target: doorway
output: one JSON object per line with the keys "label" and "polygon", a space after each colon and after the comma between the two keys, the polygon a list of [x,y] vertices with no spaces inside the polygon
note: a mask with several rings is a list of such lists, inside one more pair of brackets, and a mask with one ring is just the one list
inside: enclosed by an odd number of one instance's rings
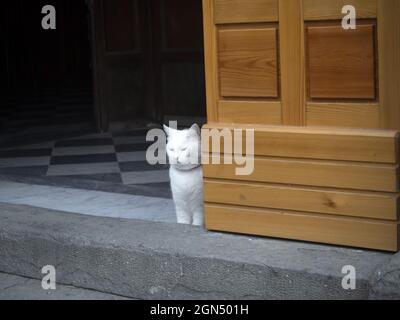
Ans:
{"label": "doorway", "polygon": [[103,131],[107,131],[110,124],[120,122],[151,121],[159,123],[172,119],[182,121],[186,118],[192,119],[187,122],[202,122],[205,117],[205,96],[203,31],[202,20],[202,0],[189,1],[181,0],[123,0],[109,1],[103,0],[90,2],[93,11],[94,45],[97,70],[95,74],[98,122],[98,127]]}
{"label": "doorway", "polygon": [[2,108],[1,123],[2,133],[20,134],[30,128],[44,128],[79,124],[88,128],[93,127],[94,121],[90,41],[88,36],[89,18],[89,11],[84,1],[69,1],[55,0],[50,3],[56,10],[56,30],[43,30],[41,22],[44,16],[42,9],[49,2],[40,0],[30,1],[18,0],[4,3],[1,20],[2,28],[4,32],[0,57],[1,61],[0,84],[5,93],[2,97],[4,108]]}
{"label": "doorway", "polygon": [[[77,115],[78,120],[87,119],[95,124],[89,132],[68,131],[65,136],[59,137],[47,133],[43,141],[34,144],[23,140],[18,148],[14,143],[6,148],[0,147],[0,178],[9,181],[2,186],[8,191],[7,201],[22,204],[77,213],[136,218],[166,222],[175,222],[175,211],[171,195],[168,164],[150,165],[146,159],[146,151],[151,143],[146,141],[146,135],[149,129],[171,119],[178,120],[178,125],[185,126],[196,122],[200,124],[205,121],[205,89],[203,51],[202,0],[117,0],[75,1],[59,0],[52,2],[57,10],[57,33],[41,33],[41,2],[18,1],[10,18],[10,24],[22,7],[25,11],[24,17],[28,19],[9,39],[15,54],[10,75],[10,92],[17,93],[13,96],[27,97],[26,101],[45,101],[68,90],[71,94],[86,93],[88,101],[92,102],[87,116]],[[39,22],[39,29],[27,31],[33,22]],[[80,103],[76,99],[73,104],[76,108]],[[41,102],[53,111],[52,105]],[[37,115],[39,111],[35,109],[30,115]],[[32,40],[36,35],[38,45]],[[127,122],[128,126],[118,126]]]}

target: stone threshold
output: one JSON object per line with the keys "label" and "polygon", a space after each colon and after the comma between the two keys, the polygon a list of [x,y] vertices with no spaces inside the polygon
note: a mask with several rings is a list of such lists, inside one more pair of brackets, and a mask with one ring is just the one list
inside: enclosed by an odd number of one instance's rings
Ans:
{"label": "stone threshold", "polygon": [[[400,256],[387,253],[289,241],[209,232],[196,227],[136,220],[97,217],[74,214],[28,206],[0,203],[0,272],[42,280],[41,268],[49,264],[55,267],[57,283],[137,299],[400,299]],[[346,290],[342,289],[342,267],[351,265],[356,269],[356,290]]]}
{"label": "stone threshold", "polygon": [[172,197],[171,191],[164,188],[160,188],[155,186],[139,185],[124,185],[121,183],[84,179],[70,177],[54,176],[44,176],[0,174],[0,181],[9,181],[29,184],[51,186],[70,188],[95,191],[101,191],[113,193],[125,194],[171,199]]}

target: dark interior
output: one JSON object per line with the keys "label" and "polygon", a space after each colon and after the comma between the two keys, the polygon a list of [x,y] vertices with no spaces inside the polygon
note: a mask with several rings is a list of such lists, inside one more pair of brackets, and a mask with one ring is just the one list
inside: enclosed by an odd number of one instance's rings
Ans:
{"label": "dark interior", "polygon": [[92,83],[92,77],[90,67],[91,53],[88,38],[88,12],[84,1],[55,1],[54,4],[57,8],[57,30],[43,30],[41,26],[42,15],[41,10],[47,1],[19,1],[8,1],[3,4],[1,22],[3,31],[1,57],[1,87],[5,89],[2,98],[2,129],[7,132],[13,132],[25,129],[31,126],[42,126],[50,124],[54,125],[81,122],[93,122]]}
{"label": "dark interior", "polygon": [[[2,37],[0,55],[1,116],[0,129],[2,133],[14,133],[30,127],[79,123],[86,123],[98,130],[107,131],[111,122],[140,120],[161,122],[166,115],[189,117],[205,117],[204,73],[201,0],[97,0],[93,1],[75,0],[54,0],[50,1],[34,0],[15,0],[5,2],[0,13],[1,33]],[[43,30],[41,24],[43,16],[41,10],[44,5],[53,5],[56,9],[56,30]]]}

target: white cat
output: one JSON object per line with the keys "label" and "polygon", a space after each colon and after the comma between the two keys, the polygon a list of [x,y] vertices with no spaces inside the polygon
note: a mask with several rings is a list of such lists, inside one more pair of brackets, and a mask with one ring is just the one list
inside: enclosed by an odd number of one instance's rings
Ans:
{"label": "white cat", "polygon": [[164,126],[164,130],[168,136],[167,151],[170,164],[170,173],[171,187],[175,204],[178,223],[185,224],[192,224],[198,226],[204,226],[204,211],[203,188],[203,173],[201,165],[201,135],[199,126],[195,124],[190,129],[178,130]]}

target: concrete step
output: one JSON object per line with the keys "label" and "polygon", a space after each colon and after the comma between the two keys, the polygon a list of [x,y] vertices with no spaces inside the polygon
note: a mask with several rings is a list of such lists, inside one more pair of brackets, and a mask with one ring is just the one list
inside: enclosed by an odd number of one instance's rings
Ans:
{"label": "concrete step", "polygon": [[[400,299],[400,256],[386,253],[272,239],[266,239],[209,232],[197,227],[139,220],[88,216],[29,206],[0,203],[0,272],[42,280],[41,268],[49,264],[56,268],[58,284],[67,285],[139,299],[362,299]],[[353,266],[356,272],[356,287],[348,291],[341,285],[345,276],[342,272],[344,266]]]}
{"label": "concrete step", "polygon": [[43,290],[40,280],[33,279],[2,273],[0,273],[0,300],[129,300],[128,298],[91,290],[84,289],[71,286],[61,285],[56,285],[55,290]]}

